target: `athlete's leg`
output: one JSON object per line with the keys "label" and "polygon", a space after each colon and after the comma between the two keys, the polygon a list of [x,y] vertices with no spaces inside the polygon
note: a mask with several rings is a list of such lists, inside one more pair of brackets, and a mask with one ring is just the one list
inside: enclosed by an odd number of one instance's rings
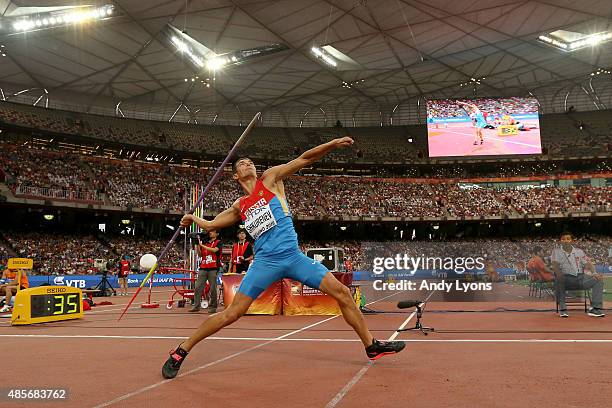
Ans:
{"label": "athlete's leg", "polygon": [[233,323],[245,314],[253,300],[250,296],[237,292],[231,305],[220,313],[215,314],[202,323],[198,329],[184,342],[175,349],[170,352],[170,355],[162,367],[162,376],[167,379],[175,378],[179,371],[182,363],[187,356],[189,352],[197,343],[220,330],[222,328]]}
{"label": "athlete's leg", "polygon": [[195,345],[207,337],[217,332],[224,327],[233,323],[245,314],[253,301],[251,297],[237,291],[230,306],[219,313],[213,315],[202,323],[199,327],[186,341],[182,343],[181,348],[189,352]]}
{"label": "athlete's leg", "polygon": [[343,315],[345,321],[353,328],[360,338],[363,343],[366,347],[372,344],[373,337],[368,328],[362,313],[357,306],[348,288],[335,278],[331,272],[327,272],[320,284],[319,289],[323,292],[331,296],[337,301]]}
{"label": "athlete's leg", "polygon": [[398,353],[405,347],[405,343],[401,341],[379,341],[374,339],[367,326],[364,318],[353,299],[348,288],[344,285],[340,283],[326,267],[301,253],[297,250],[293,255],[289,256],[286,262],[286,276],[299,281],[313,288],[317,288],[335,299],[338,303],[345,320],[357,333],[364,344],[367,356],[372,360],[376,359],[388,354]]}

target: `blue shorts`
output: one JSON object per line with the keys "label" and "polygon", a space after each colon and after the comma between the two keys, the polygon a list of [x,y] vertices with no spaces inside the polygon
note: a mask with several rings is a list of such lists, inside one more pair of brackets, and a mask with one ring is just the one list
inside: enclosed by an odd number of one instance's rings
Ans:
{"label": "blue shorts", "polygon": [[305,255],[297,249],[294,250],[282,252],[273,256],[258,256],[256,255],[239,287],[238,291],[254,299],[255,299],[273,283],[284,278],[289,278],[300,282],[318,290],[322,280],[329,270],[320,263]]}

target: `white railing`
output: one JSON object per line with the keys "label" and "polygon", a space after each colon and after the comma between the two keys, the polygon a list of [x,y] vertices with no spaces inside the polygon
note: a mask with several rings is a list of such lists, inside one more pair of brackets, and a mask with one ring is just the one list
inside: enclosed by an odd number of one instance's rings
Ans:
{"label": "white railing", "polygon": [[22,195],[64,200],[96,201],[102,201],[100,194],[93,190],[81,190],[79,191],[70,189],[66,189],[42,187],[19,185],[14,193],[18,196]]}

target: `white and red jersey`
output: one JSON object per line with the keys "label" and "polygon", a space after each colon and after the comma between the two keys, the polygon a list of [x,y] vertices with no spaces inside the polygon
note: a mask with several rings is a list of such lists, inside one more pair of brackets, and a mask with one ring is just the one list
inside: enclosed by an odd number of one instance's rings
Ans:
{"label": "white and red jersey", "polygon": [[218,248],[218,251],[215,252],[209,251],[201,247],[201,252],[202,256],[200,264],[200,268],[205,269],[213,269],[217,268],[221,266],[221,255],[222,249],[220,244],[220,240],[213,240],[215,241],[205,243],[204,245],[211,248]]}
{"label": "white and red jersey", "polygon": [[243,243],[239,242],[233,244],[231,256],[232,262],[235,264],[242,264],[244,260],[244,255],[250,244],[248,241],[244,241]]}
{"label": "white and red jersey", "polygon": [[254,246],[254,252],[258,255],[275,254],[285,250],[298,248],[297,235],[294,228],[289,207],[285,199],[278,197],[264,186],[262,179],[258,179],[252,193],[240,199],[240,215],[246,230],[255,241]]}

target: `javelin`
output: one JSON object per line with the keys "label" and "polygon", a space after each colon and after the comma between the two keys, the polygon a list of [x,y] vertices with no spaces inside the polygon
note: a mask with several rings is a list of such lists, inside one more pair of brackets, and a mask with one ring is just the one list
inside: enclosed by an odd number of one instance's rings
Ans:
{"label": "javelin", "polygon": [[[211,188],[217,181],[223,172],[223,170],[251,130],[261,115],[259,111],[253,118],[234,145],[224,160],[218,168],[216,172],[210,180],[196,202],[190,210],[188,214],[192,214],[201,203]],[[143,287],[156,269],[159,263],[166,254],[180,233],[182,227],[179,227],[157,258],[157,262],[152,267],[117,320],[122,318],[129,308]]]}

